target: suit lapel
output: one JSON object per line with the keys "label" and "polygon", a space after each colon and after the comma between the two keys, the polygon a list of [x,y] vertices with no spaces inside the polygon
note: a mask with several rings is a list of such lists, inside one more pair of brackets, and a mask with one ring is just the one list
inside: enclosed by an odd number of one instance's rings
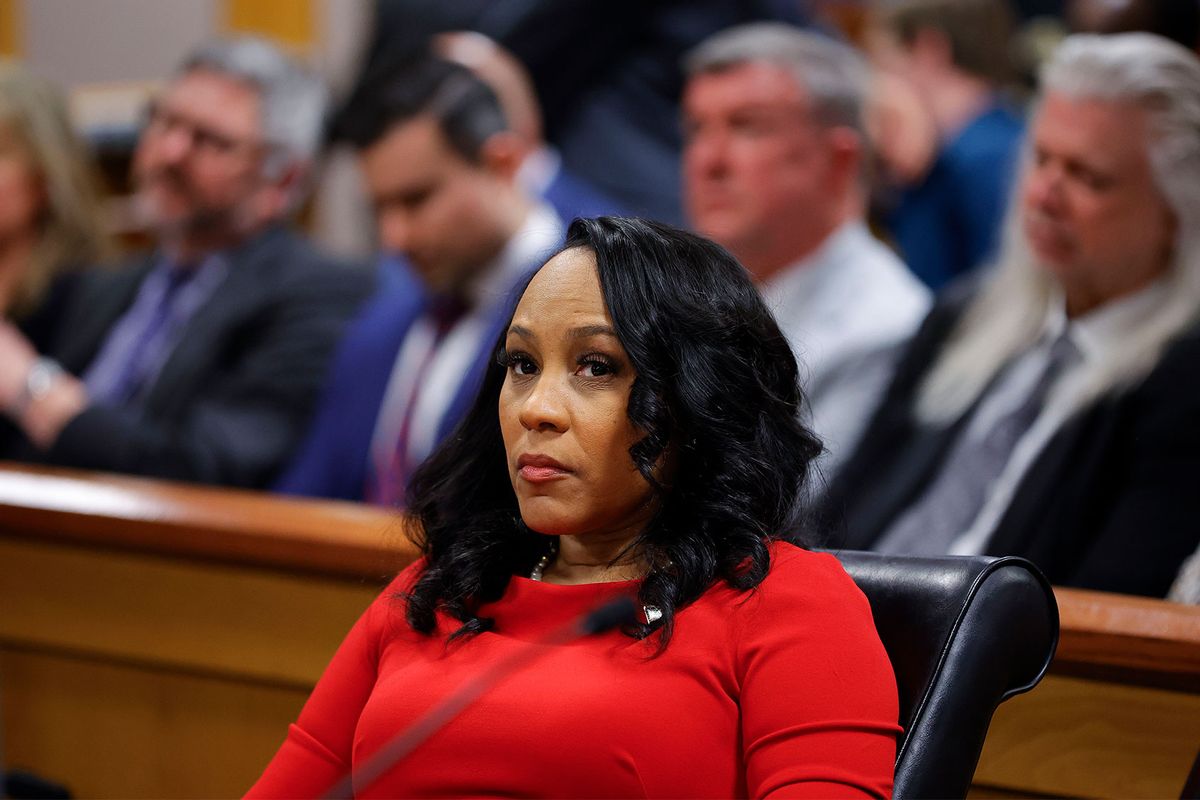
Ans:
{"label": "suit lapel", "polygon": [[1086,514],[1089,505],[1097,505],[1088,496],[1094,470],[1105,461],[1103,451],[1113,440],[1112,430],[1118,418],[1112,397],[1073,416],[1047,443],[1020,481],[1009,507],[1002,516],[985,550],[992,554],[1017,554],[1033,559],[1050,574],[1056,562],[1055,552],[1060,549],[1065,531],[1090,527],[1080,515]]}
{"label": "suit lapel", "polygon": [[71,302],[70,309],[63,315],[64,323],[50,347],[50,353],[69,371],[78,376],[84,372],[94,359],[118,320],[130,307],[146,276],[153,267],[154,258],[147,258],[140,263],[116,273],[105,273],[99,270],[87,279]]}
{"label": "suit lapel", "polygon": [[271,245],[283,232],[272,229],[243,247],[227,253],[228,274],[186,323],[175,346],[162,367],[143,403],[145,410],[152,415],[168,411],[181,399],[185,400],[193,394],[194,376],[200,372],[208,373],[203,368],[206,363],[219,356],[223,349],[221,342],[239,322],[261,306],[262,296],[268,285],[264,273],[266,256],[277,252]]}

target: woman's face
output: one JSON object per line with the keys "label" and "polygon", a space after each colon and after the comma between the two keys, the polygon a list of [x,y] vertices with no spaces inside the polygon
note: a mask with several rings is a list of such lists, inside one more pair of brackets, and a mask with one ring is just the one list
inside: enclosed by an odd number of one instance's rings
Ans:
{"label": "woman's face", "polygon": [[628,399],[636,373],[614,331],[602,295],[593,254],[584,248],[573,248],[554,257],[535,275],[518,304],[505,342],[508,370],[499,398],[499,415],[511,479],[524,521],[533,530],[552,535],[592,536],[617,539],[633,537],[644,527],[655,509],[651,487],[635,466],[628,450],[642,436],[627,418]]}
{"label": "woman's face", "polygon": [[0,242],[17,236],[34,232],[44,206],[44,192],[40,178],[30,162],[29,154],[16,135],[7,125],[0,124]]}

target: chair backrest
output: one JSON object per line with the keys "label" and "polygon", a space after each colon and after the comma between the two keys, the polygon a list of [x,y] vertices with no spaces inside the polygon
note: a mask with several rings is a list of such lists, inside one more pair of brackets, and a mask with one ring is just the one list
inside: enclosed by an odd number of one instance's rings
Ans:
{"label": "chair backrest", "polygon": [[869,600],[880,637],[892,661],[899,690],[900,722],[905,732],[898,746],[894,797],[966,797],[995,707],[1006,699],[1035,687],[1048,667],[1058,642],[1058,608],[1050,584],[1031,562],[1017,557],[904,557],[841,550],[835,553]]}

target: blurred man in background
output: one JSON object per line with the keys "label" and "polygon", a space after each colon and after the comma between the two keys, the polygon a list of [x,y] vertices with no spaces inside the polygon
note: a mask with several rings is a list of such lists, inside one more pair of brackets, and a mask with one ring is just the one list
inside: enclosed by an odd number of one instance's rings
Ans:
{"label": "blurred man in background", "polygon": [[866,435],[826,498],[832,515],[845,513],[848,530],[843,546],[910,554],[1015,554],[1032,558],[1054,584],[1163,596],[1185,558],[1200,545],[1200,497],[1193,486],[1200,469],[1200,86],[1200,59],[1175,43],[1150,34],[1069,37],[1043,72],[1043,94],[1030,125],[1031,154],[1016,197],[1016,223],[993,275],[975,291],[966,286],[941,298],[910,347]]}
{"label": "blurred man in background", "polygon": [[526,192],[540,198],[553,207],[562,221],[568,222],[575,218],[623,214],[620,203],[602,194],[589,184],[565,168],[560,153],[544,140],[541,112],[533,85],[526,70],[511,54],[483,34],[472,32],[449,32],[434,37],[434,50],[442,57],[467,67],[496,93],[508,122],[508,135],[521,150],[521,161],[515,177]]}
{"label": "blurred man in background", "polygon": [[873,238],[864,224],[864,167],[868,155],[862,115],[867,79],[865,65],[849,46],[778,23],[756,23],[724,31],[701,44],[685,61],[688,80],[683,99],[685,205],[694,228],[728,248],[753,275],[800,360],[814,428],[830,450],[824,466],[830,471],[856,442],[891,373],[898,346],[911,335],[929,307],[929,293],[882,243]]}
{"label": "blurred man in background", "polygon": [[[1008,0],[891,0],[878,4],[874,28],[868,37],[869,51],[884,80],[874,93],[875,131],[883,174],[884,221],[907,265],[934,291],[993,256],[1023,133],[1023,122],[999,93],[1012,75],[1009,60],[1013,22]],[[911,108],[896,107],[907,102]]]}
{"label": "blurred man in background", "polygon": [[301,450],[276,487],[282,492],[399,504],[412,472],[457,422],[472,401],[497,336],[510,311],[512,289],[562,241],[564,227],[554,211],[521,187],[516,177],[527,149],[513,136],[495,92],[463,66],[425,55],[362,82],[339,119],[335,133],[359,149],[361,165],[374,202],[381,247],[385,252],[376,292],[349,330],[335,360],[316,419]]}
{"label": "blurred man in background", "polygon": [[368,289],[359,274],[335,268],[282,224],[303,198],[322,130],[326,94],[318,80],[264,41],[243,39],[211,43],[192,54],[150,109],[133,160],[137,205],[158,238],[157,252],[121,271],[89,274],[66,306],[49,350],[39,355],[11,326],[0,327],[0,406],[25,434],[4,457],[238,486],[266,486],[298,441],[343,324]]}

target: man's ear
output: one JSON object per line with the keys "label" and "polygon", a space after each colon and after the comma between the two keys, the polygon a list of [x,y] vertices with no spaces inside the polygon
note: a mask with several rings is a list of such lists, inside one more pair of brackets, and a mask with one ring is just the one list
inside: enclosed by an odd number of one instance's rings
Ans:
{"label": "man's ear", "polygon": [[852,128],[844,126],[835,126],[826,131],[830,164],[829,174],[832,182],[840,189],[857,181],[862,170],[865,153],[865,144],[861,135]]}
{"label": "man's ear", "polygon": [[298,161],[294,161],[281,168],[277,174],[267,177],[260,192],[260,215],[264,221],[281,218],[293,210],[298,205],[309,175],[310,166]]}
{"label": "man's ear", "polygon": [[486,168],[498,177],[508,182],[514,181],[517,172],[530,150],[529,146],[522,137],[510,131],[502,131],[491,135],[484,143],[480,152],[481,160]]}

